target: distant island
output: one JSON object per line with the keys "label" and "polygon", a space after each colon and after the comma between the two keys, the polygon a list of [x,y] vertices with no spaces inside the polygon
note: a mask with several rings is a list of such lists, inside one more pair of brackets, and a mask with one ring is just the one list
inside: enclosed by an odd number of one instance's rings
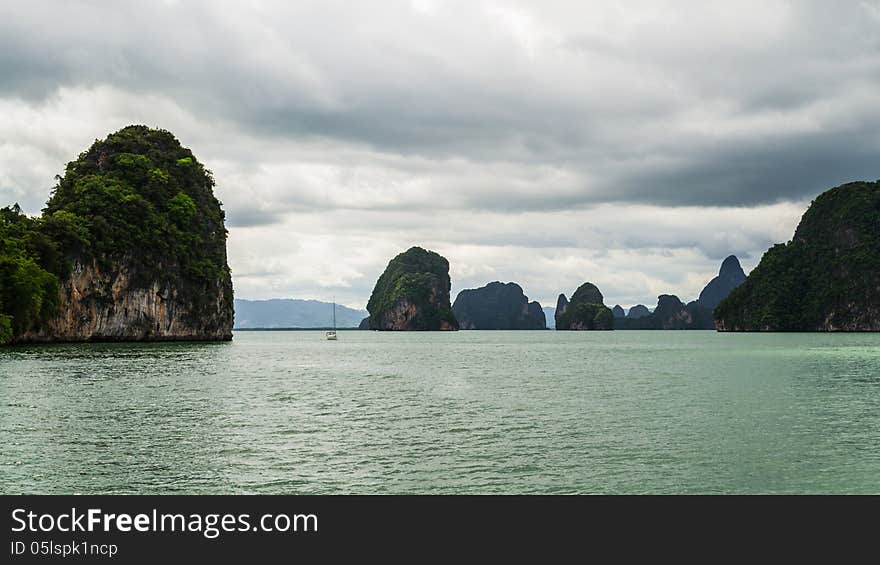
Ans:
{"label": "distant island", "polygon": [[369,314],[368,328],[374,330],[419,331],[458,330],[459,325],[450,305],[450,292],[451,284],[448,261],[437,253],[418,247],[413,247],[393,258],[377,281],[367,306]]}
{"label": "distant island", "polygon": [[141,126],[129,126],[98,140],[65,168],[40,218],[27,218],[16,205],[0,211],[0,342],[228,340],[233,336],[233,290],[226,254],[225,215],[213,193],[214,181],[210,172],[170,132]]}
{"label": "distant island", "polygon": [[[333,303],[316,300],[290,299],[279,299],[257,300],[235,299],[235,329],[306,328],[326,328],[332,326]],[[342,328],[357,328],[362,319],[368,314],[365,310],[359,310],[336,304],[337,327]]]}
{"label": "distant island", "polygon": [[534,301],[530,302],[519,285],[512,282],[505,284],[495,280],[482,288],[461,290],[451,308],[462,329],[509,330],[525,330],[546,329],[546,319],[540,303]]}
{"label": "distant island", "polygon": [[559,295],[555,315],[555,327],[556,331],[565,330],[579,330],[583,331],[608,330],[614,329],[614,317],[611,309],[604,305],[604,297],[597,287],[589,282],[585,282],[574,292],[570,302],[563,293]]}
{"label": "distant island", "polygon": [[687,304],[683,303],[676,295],[663,294],[658,297],[658,302],[653,312],[643,305],[634,306],[626,316],[615,316],[614,327],[620,330],[643,330],[647,329],[662,330],[715,330],[713,314],[715,307],[732,291],[745,282],[746,276],[737,257],[732,254],[723,261],[717,276],[711,280],[701,292],[698,299]]}
{"label": "distant island", "polygon": [[767,251],[745,282],[715,308],[716,328],[721,331],[880,331],[880,182],[851,182],[832,189],[817,197],[803,216],[790,242],[776,245]]}

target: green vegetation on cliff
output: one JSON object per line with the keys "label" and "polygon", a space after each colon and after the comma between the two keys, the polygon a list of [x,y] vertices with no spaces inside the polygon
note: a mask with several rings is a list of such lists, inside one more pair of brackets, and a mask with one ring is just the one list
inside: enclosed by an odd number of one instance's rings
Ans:
{"label": "green vegetation on cliff", "polygon": [[562,314],[557,321],[557,329],[609,330],[613,328],[613,314],[610,309],[601,304],[589,303],[579,303],[570,305],[564,314]]}
{"label": "green vegetation on cliff", "polygon": [[[216,300],[214,290],[220,284],[223,304],[228,303],[231,324],[232,286],[226,258],[224,214],[213,192],[214,182],[210,172],[170,132],[141,126],[128,126],[95,143],[67,166],[54,189],[41,218],[28,218],[16,207],[3,209],[0,215],[0,343],[5,342],[59,313],[59,286],[70,276],[72,266],[94,264],[103,271],[116,273],[124,269],[130,279],[126,288],[146,288],[157,281],[171,281],[177,297],[188,304],[191,318],[197,318],[201,304]],[[110,296],[108,291],[91,297]]]}
{"label": "green vegetation on cliff", "polygon": [[395,329],[420,330],[457,329],[458,323],[451,309],[449,295],[451,285],[448,261],[437,253],[417,247],[413,247],[391,260],[376,284],[367,306],[370,316],[369,329]]}
{"label": "green vegetation on cliff", "polygon": [[224,214],[212,190],[214,182],[210,172],[199,163],[188,148],[183,147],[170,132],[139,126],[129,126],[96,142],[76,160],[68,164],[44,211],[44,217],[57,218],[82,227],[84,239],[71,238],[64,242],[65,252],[81,254],[85,258],[94,258],[101,264],[114,263],[124,256],[135,275],[145,282],[153,280],[171,264],[180,269],[184,277],[194,284],[208,283],[228,276],[226,264]]}
{"label": "green vegetation on cliff", "polygon": [[594,284],[588,282],[581,285],[572,296],[571,300],[561,308],[557,308],[556,325],[556,330],[612,330],[614,325],[614,318],[612,310],[604,305],[604,298],[599,290]]}
{"label": "green vegetation on cliff", "polygon": [[745,283],[737,288],[715,309],[714,315],[718,329],[733,331],[880,331],[880,182],[854,182],[834,188],[817,197],[802,218],[792,240],[786,244],[777,244],[767,251],[759,264],[749,275]]}
{"label": "green vegetation on cliff", "polygon": [[58,299],[60,262],[58,247],[45,233],[45,222],[24,216],[17,205],[0,209],[0,344],[7,342],[34,324],[45,320],[54,315],[58,307]]}

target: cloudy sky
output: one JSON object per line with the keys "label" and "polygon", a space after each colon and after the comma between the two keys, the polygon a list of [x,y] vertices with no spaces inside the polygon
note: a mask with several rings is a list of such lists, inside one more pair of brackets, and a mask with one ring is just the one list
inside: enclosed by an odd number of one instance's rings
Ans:
{"label": "cloudy sky", "polygon": [[548,305],[587,279],[599,285],[609,304],[654,304],[660,292],[692,300],[728,254],[736,253],[748,272],[771,243],[788,240],[809,201],[825,189],[847,181],[880,178],[880,1],[728,1],[529,2],[476,0],[217,2],[30,1],[0,4],[0,206],[17,201],[30,213],[38,213],[63,166],[96,139],[133,122],[169,129],[213,171],[229,222],[229,256],[237,298],[291,297],[328,299],[363,307],[388,258],[417,243],[449,258],[454,292],[496,280],[519,282],[530,297]]}

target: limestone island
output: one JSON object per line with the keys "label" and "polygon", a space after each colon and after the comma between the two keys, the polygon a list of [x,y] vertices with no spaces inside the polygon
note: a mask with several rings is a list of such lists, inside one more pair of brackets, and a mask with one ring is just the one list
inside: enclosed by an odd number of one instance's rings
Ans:
{"label": "limestone island", "polygon": [[827,191],[816,198],[802,217],[791,241],[771,247],[743,284],[733,291],[714,311],[716,327],[720,331],[805,331],[809,332],[866,331],[880,331],[880,181],[847,183]]}
{"label": "limestone island", "polygon": [[514,282],[506,283],[496,281],[480,288],[462,290],[458,295],[452,307],[453,312],[463,330],[527,330],[546,329],[546,318],[540,303],[534,301],[530,302],[520,286]]}
{"label": "limestone island", "polygon": [[0,343],[111,341],[231,340],[233,323],[233,289],[227,261],[225,215],[213,193],[214,181],[210,172],[170,132],[137,125],[124,128],[95,143],[67,166],[39,219],[25,216],[17,205],[0,210]]}
{"label": "limestone island", "polygon": [[585,282],[575,292],[569,301],[563,293],[559,295],[555,314],[556,330],[614,330],[614,317],[611,309],[604,305],[604,297],[597,287],[593,283]]}
{"label": "limestone island", "polygon": [[450,305],[451,284],[448,261],[437,253],[418,247],[412,247],[392,259],[378,280],[367,305],[370,316],[366,325],[372,330],[418,331],[458,330],[459,325]]}

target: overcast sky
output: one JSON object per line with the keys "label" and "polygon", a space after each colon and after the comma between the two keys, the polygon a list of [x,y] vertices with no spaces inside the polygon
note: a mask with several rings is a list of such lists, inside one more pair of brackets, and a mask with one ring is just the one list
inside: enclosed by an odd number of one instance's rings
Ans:
{"label": "overcast sky", "polygon": [[27,2],[0,3],[0,206],[17,201],[30,213],[38,213],[63,167],[94,141],[130,123],[170,129],[214,174],[229,222],[229,259],[237,298],[335,298],[342,303],[362,308],[388,259],[414,244],[434,250],[450,259],[454,293],[495,280],[519,282],[530,297],[552,307],[559,292],[569,294],[584,280],[597,283],[610,305],[654,304],[662,292],[693,300],[730,252],[739,255],[747,272],[771,243],[788,240],[810,200],[825,189],[848,181],[880,178],[880,1],[712,1],[543,2],[421,0],[278,2],[165,1]]}

